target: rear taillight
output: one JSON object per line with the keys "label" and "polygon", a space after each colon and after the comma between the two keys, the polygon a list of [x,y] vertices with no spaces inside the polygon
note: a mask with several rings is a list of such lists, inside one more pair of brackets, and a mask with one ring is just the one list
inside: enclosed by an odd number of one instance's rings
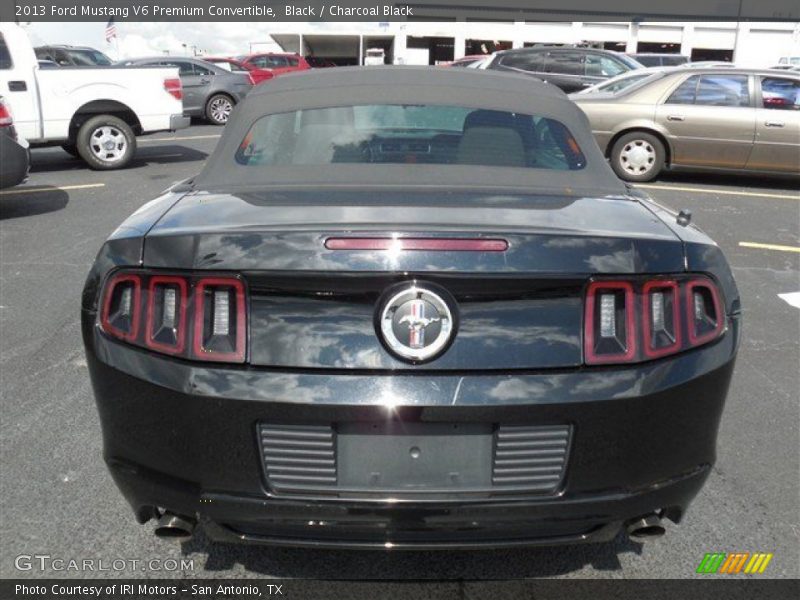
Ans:
{"label": "rear taillight", "polygon": [[194,336],[193,347],[193,357],[200,360],[234,362],[243,362],[245,354],[245,323],[246,325],[244,286],[240,280],[233,278],[209,278],[198,281],[195,290]]}
{"label": "rear taillight", "polygon": [[587,287],[584,306],[584,360],[587,365],[640,362],[669,355],[713,341],[721,335],[725,327],[724,310],[716,284],[708,276],[661,278],[646,280],[593,280]]}
{"label": "rear taillight", "polygon": [[194,276],[138,271],[118,271],[108,279],[103,289],[98,320],[100,327],[106,334],[131,344],[162,353],[193,360],[238,363],[245,362],[247,331],[247,294],[244,282],[236,276],[221,275],[209,276]]}
{"label": "rear taillight", "polygon": [[109,334],[120,339],[131,342],[137,339],[138,335],[141,310],[140,298],[141,294],[141,279],[138,275],[121,273],[112,277],[106,286],[101,313],[101,326]]}
{"label": "rear taillight", "polygon": [[178,100],[182,100],[183,97],[181,80],[178,78],[169,78],[164,80],[164,89],[171,95]]}
{"label": "rear taillight", "polygon": [[13,117],[10,108],[7,103],[0,98],[0,128],[3,128],[4,133],[9,133],[13,139],[17,139],[16,131],[13,125]]}

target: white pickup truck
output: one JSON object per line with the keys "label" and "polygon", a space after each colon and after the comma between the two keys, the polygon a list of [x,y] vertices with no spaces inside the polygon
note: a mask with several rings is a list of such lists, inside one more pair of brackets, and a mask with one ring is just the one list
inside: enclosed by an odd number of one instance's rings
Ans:
{"label": "white pickup truck", "polygon": [[136,152],[136,136],[159,131],[172,131],[189,126],[189,118],[183,115],[183,92],[176,67],[67,67],[40,69],[32,46],[24,29],[14,23],[0,23],[0,93],[10,105],[17,131],[32,147],[60,145],[69,153],[82,158],[91,168],[107,170],[124,167]]}

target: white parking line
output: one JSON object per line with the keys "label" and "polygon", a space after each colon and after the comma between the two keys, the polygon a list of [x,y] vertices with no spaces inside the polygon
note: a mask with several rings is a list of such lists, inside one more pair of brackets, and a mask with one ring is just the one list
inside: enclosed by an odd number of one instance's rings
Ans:
{"label": "white parking line", "polygon": [[794,246],[781,245],[760,243],[748,242],[738,242],[740,247],[769,250],[800,253],[800,247]]}
{"label": "white parking line", "polygon": [[146,138],[138,139],[136,143],[151,143],[173,141],[180,141],[200,139],[213,139],[221,137],[221,134],[214,134],[210,135],[187,136],[179,137],[155,138]]}
{"label": "white parking line", "polygon": [[800,191],[796,194],[784,194],[760,192],[749,192],[706,188],[645,184],[640,184],[637,186],[646,189],[693,192],[700,193],[715,194],[735,196],[757,197],[781,199],[800,201]]}
{"label": "white parking line", "polygon": [[6,190],[0,190],[0,195],[7,195],[31,193],[52,191],[55,190],[61,190],[65,191],[70,190],[95,188],[104,187],[106,183],[95,183],[91,184],[86,184],[62,186],[48,186],[13,188]]}

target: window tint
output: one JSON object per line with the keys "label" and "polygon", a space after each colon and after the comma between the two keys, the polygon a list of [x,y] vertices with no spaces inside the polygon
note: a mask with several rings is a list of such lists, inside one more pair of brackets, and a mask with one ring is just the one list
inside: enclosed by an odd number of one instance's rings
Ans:
{"label": "window tint", "polygon": [[546,58],[544,71],[547,73],[570,75],[584,75],[583,54],[575,52],[550,52]]}
{"label": "window tint", "polygon": [[287,66],[285,57],[275,56],[271,56],[267,58],[269,68],[270,67],[275,68],[279,68]]}
{"label": "window tint", "polygon": [[800,81],[786,78],[772,77],[761,77],[762,101],[762,106],[769,109],[800,110]]}
{"label": "window tint", "polygon": [[748,76],[744,75],[705,75],[700,78],[696,96],[695,104],[717,106],[749,106]]}
{"label": "window tint", "polygon": [[1,32],[0,34],[0,69],[11,69],[13,65],[9,50]]}
{"label": "window tint", "polygon": [[525,53],[519,53],[504,55],[500,61],[501,65],[511,68],[534,72],[541,72],[543,68],[545,52],[527,52]]}
{"label": "window tint", "polygon": [[179,70],[179,75],[187,76],[195,74],[192,63],[181,61],[165,61],[159,64],[166,66],[177,67]]}
{"label": "window tint", "polygon": [[589,76],[610,78],[628,70],[615,60],[606,56],[590,54],[586,56],[586,75]]}
{"label": "window tint", "polygon": [[662,62],[661,57],[657,56],[638,55],[634,55],[635,60],[647,67],[661,66]]}
{"label": "window tint", "polygon": [[564,125],[552,119],[510,112],[435,105],[362,105],[297,111],[268,115],[257,120],[245,137],[235,157],[238,164],[250,166],[353,164],[406,164],[466,165],[571,170],[583,169],[586,161],[576,141]]}
{"label": "window tint", "polygon": [[289,66],[294,67],[298,66],[299,62],[297,58],[295,57],[289,57],[287,60]]}
{"label": "window tint", "polygon": [[214,74],[213,71],[205,67],[199,65],[193,64],[194,74],[202,76],[210,76]]}
{"label": "window tint", "polygon": [[685,80],[670,96],[666,102],[668,104],[693,104],[695,99],[697,85],[699,81],[699,76],[695,75]]}
{"label": "window tint", "polygon": [[668,104],[693,104],[711,106],[750,106],[747,75],[736,75],[722,74],[720,75],[696,75],[689,78],[674,91],[667,101]]}

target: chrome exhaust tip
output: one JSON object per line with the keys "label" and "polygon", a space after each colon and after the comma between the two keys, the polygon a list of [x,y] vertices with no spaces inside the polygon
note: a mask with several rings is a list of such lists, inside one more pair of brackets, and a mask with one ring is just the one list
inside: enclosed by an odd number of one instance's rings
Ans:
{"label": "chrome exhaust tip", "polygon": [[665,528],[661,523],[661,519],[657,514],[653,513],[642,517],[631,520],[626,523],[626,530],[629,537],[634,540],[641,541],[662,537],[665,533]]}
{"label": "chrome exhaust tip", "polygon": [[196,522],[193,518],[182,516],[167,512],[162,515],[159,519],[155,531],[155,535],[160,538],[168,539],[187,540],[192,537]]}

